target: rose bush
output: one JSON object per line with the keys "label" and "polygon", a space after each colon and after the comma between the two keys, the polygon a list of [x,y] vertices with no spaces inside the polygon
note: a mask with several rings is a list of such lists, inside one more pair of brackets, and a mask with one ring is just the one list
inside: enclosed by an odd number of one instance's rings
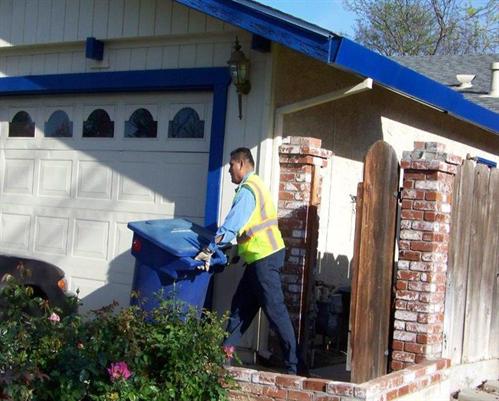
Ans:
{"label": "rose bush", "polygon": [[229,353],[220,346],[224,336],[224,319],[205,311],[200,319],[197,310],[186,311],[185,306],[163,300],[158,308],[148,313],[135,306],[120,309],[117,304],[110,305],[84,316],[77,314],[62,316],[61,311],[52,309],[47,302],[39,298],[34,298],[32,289],[20,285],[13,280],[8,280],[1,291],[7,306],[0,325],[0,400],[17,401],[139,401],[226,400],[228,389],[234,382],[222,367]]}

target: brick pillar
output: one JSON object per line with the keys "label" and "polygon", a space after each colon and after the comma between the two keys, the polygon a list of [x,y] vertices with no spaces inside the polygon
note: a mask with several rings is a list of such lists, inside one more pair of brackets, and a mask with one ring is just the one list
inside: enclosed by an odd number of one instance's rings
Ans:
{"label": "brick pillar", "polygon": [[294,325],[299,343],[303,345],[306,353],[307,341],[307,313],[312,294],[313,276],[317,254],[318,224],[318,211],[320,203],[321,183],[320,169],[326,166],[332,152],[322,149],[320,139],[304,137],[286,137],[279,149],[280,165],[280,180],[278,209],[279,219],[279,226],[283,235],[286,246],[286,258],[282,276],[284,293],[289,312]]}
{"label": "brick pillar", "polygon": [[439,358],[442,352],[444,308],[453,183],[457,168],[462,162],[461,158],[445,153],[445,145],[431,142],[415,142],[413,152],[404,152],[400,167],[404,168],[399,245],[399,259],[396,271],[396,288],[391,368],[397,370],[421,361]]}

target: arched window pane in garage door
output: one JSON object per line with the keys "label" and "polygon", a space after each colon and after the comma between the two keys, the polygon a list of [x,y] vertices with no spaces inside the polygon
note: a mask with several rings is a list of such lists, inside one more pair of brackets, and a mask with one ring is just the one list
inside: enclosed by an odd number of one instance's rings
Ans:
{"label": "arched window pane in garage door", "polygon": [[110,118],[108,114],[105,110],[101,109],[96,109],[90,114],[88,118],[83,124],[83,137],[104,138],[112,138],[114,135],[114,122]]}
{"label": "arched window pane in garage door", "polygon": [[129,120],[125,122],[125,138],[157,138],[157,121],[154,121],[153,117],[147,109],[143,108],[139,108],[132,113]]}
{"label": "arched window pane in garage door", "polygon": [[45,124],[45,129],[44,131],[45,137],[73,137],[73,124],[70,120],[66,112],[58,110],[53,112],[48,120]]}
{"label": "arched window pane in garage door", "polygon": [[169,123],[169,127],[168,138],[204,138],[204,121],[200,119],[198,113],[193,109],[189,107],[184,107],[176,113],[173,119]]}
{"label": "arched window pane in garage door", "polygon": [[12,120],[9,124],[9,137],[34,137],[35,124],[32,120],[30,115],[25,111],[20,111],[15,114]]}

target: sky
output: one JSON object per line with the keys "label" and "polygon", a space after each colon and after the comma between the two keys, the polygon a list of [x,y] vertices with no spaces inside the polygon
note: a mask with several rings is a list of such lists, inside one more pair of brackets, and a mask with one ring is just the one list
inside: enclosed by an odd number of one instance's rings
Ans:
{"label": "sky", "polygon": [[256,1],[320,26],[336,33],[351,37],[353,36],[353,27],[355,20],[355,15],[344,7],[343,0],[256,0]]}
{"label": "sky", "polygon": [[[356,15],[345,8],[343,0],[255,0],[261,3],[284,12],[300,18],[329,30],[335,33],[346,36],[353,39]],[[485,4],[488,0],[472,0],[471,3],[476,7]]]}

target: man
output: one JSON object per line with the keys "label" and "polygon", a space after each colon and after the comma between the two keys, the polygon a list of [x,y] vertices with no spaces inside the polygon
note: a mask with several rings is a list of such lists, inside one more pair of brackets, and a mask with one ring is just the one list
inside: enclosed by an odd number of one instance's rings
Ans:
{"label": "man", "polygon": [[282,290],[280,274],[284,262],[285,246],[280,232],[278,228],[277,213],[269,191],[263,182],[254,172],[254,161],[249,148],[239,148],[231,152],[229,173],[234,184],[238,185],[232,206],[222,226],[217,230],[213,242],[196,256],[196,259],[205,261],[205,268],[208,269],[211,255],[217,246],[222,246],[237,238],[238,255],[246,262],[246,268],[232,301],[227,331],[229,335],[223,345],[237,345],[261,307],[279,336],[288,373],[297,374],[297,363],[296,340],[293,327],[285,304]]}

